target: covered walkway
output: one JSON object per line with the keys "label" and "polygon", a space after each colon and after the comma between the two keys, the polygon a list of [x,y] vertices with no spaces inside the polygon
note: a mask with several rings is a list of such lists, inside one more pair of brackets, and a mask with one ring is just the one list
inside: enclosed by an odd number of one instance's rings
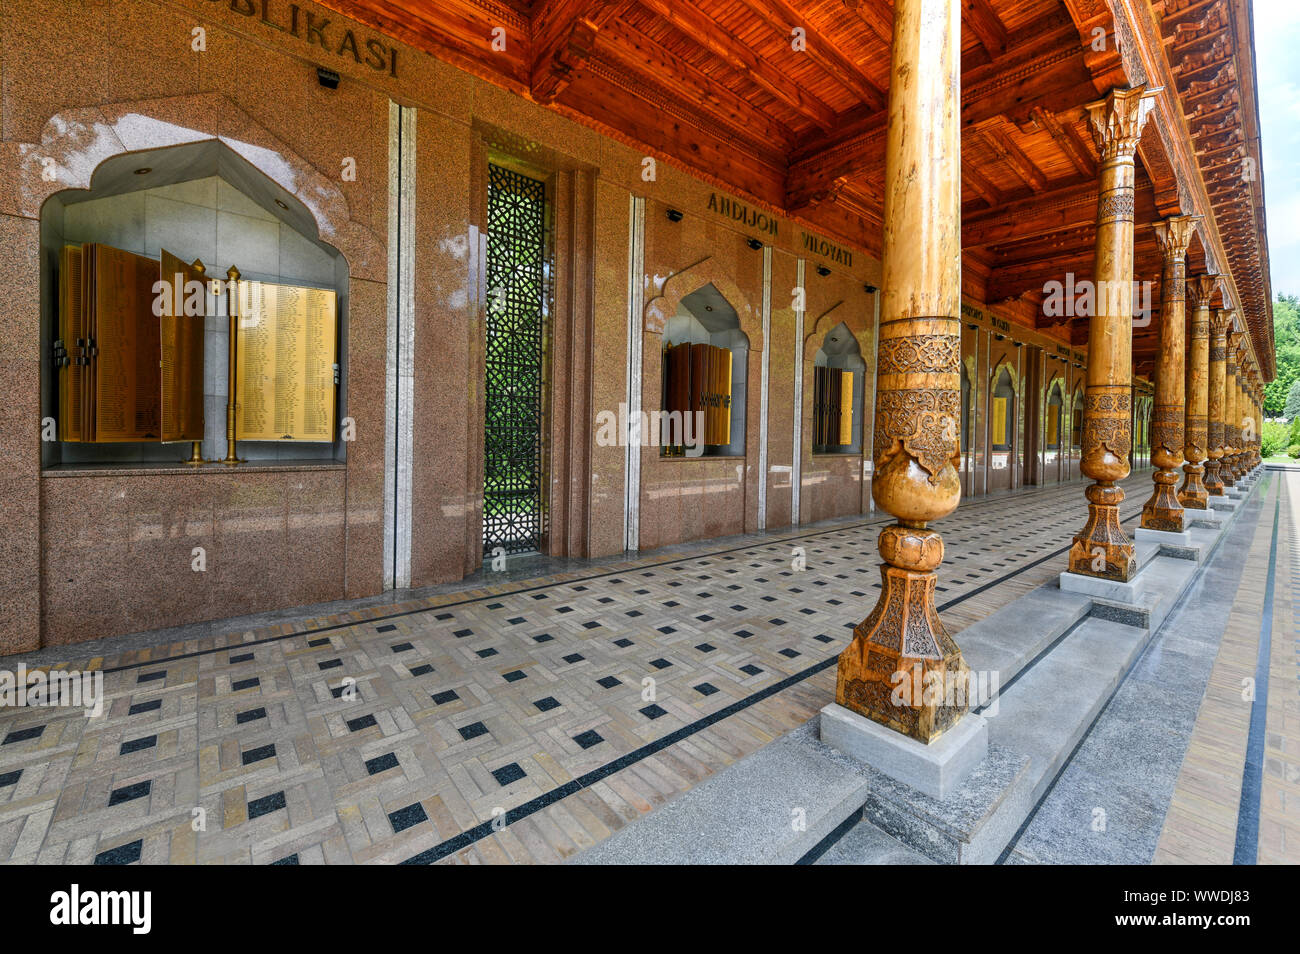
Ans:
{"label": "covered walkway", "polygon": [[[0,792],[0,854],[11,860],[85,862],[122,849],[147,861],[396,861],[448,857],[471,861],[557,861],[586,847],[814,715],[834,691],[834,662],[878,594],[875,538],[888,519],[834,521],[809,532],[744,536],[633,561],[591,561],[584,569],[491,585],[439,587],[435,594],[255,626],[231,620],[213,637],[168,630],[152,645],[89,658],[84,644],[10,659],[105,672],[106,717],[88,721],[78,709],[0,710],[0,777],[14,777]],[[973,499],[944,523],[947,557],[936,600],[953,632],[1057,576],[1074,529],[1061,510],[1080,510],[1077,483]],[[522,807],[527,816],[493,831],[493,812]],[[1135,501],[1149,484],[1150,471],[1138,471],[1125,483]],[[194,805],[207,811],[207,832],[190,830]],[[990,528],[1014,525],[1019,529],[991,540]],[[355,701],[339,697],[355,679]],[[1134,502],[1126,526],[1141,516]]]}

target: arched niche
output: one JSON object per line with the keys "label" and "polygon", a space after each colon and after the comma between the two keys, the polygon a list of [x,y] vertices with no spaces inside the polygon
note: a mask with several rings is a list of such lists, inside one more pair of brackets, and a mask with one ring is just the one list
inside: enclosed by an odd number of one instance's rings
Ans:
{"label": "arched niche", "polygon": [[[706,282],[679,298],[675,315],[666,320],[662,328],[662,350],[682,345],[710,345],[730,352],[729,431],[730,442],[724,444],[706,444],[700,456],[713,457],[744,456],[749,354],[750,344],[748,336],[741,328],[740,317],[731,302],[713,282]],[[676,440],[671,429],[679,426],[674,419],[662,420],[658,437],[663,448],[676,445]],[[664,411],[672,411],[677,403],[669,393],[671,372],[666,362],[664,368],[664,388],[661,407]],[[695,425],[684,421],[679,432],[684,436],[697,433]]]}
{"label": "arched niche", "polygon": [[1052,460],[1061,449],[1065,425],[1064,416],[1064,385],[1062,379],[1057,376],[1049,385],[1045,417],[1044,447],[1048,452],[1052,452]]}
{"label": "arched niche", "polygon": [[995,453],[1009,452],[1014,448],[1018,408],[1016,404],[1017,392],[1015,371],[1005,360],[995,367],[991,375],[989,414],[990,450]]}
{"label": "arched niche", "polygon": [[[210,138],[107,156],[92,169],[84,188],[65,189],[47,196],[40,207],[42,332],[42,414],[54,415],[56,378],[50,362],[52,344],[57,335],[58,264],[60,248],[66,244],[97,243],[156,259],[163,248],[187,262],[202,260],[209,278],[224,278],[231,265],[239,268],[240,279],[330,289],[338,295],[336,426],[334,442],[239,441],[239,457],[254,461],[343,461],[346,447],[338,425],[347,414],[349,265],[340,249],[322,239],[318,218],[298,194],[287,189],[245,156],[260,156],[258,149],[238,151],[225,140]],[[204,329],[204,457],[212,461],[225,456],[228,385],[228,325],[224,302],[209,292]],[[153,443],[79,443],[47,441],[42,444],[42,466],[175,463],[189,456],[189,445]],[[291,164],[278,155],[272,164],[282,175]],[[319,212],[330,206],[315,195],[308,196]]]}
{"label": "arched niche", "polygon": [[[813,454],[861,454],[862,448],[864,383],[866,376],[866,367],[857,338],[842,320],[823,335],[814,358],[813,406],[814,410]],[[824,427],[823,441],[818,444],[816,417],[826,407],[841,406],[846,393],[851,396],[847,415],[850,441],[846,445],[838,442],[843,435],[832,433],[841,429],[835,426]],[[819,373],[819,368],[851,375],[847,388],[843,388],[844,378],[840,377],[841,388],[838,394],[829,393],[834,389],[834,375]]]}
{"label": "arched niche", "polygon": [[1075,390],[1071,404],[1071,448],[1077,452],[1081,447],[1083,425],[1084,391],[1082,384],[1077,384]]}
{"label": "arched niche", "polygon": [[971,444],[971,429],[973,417],[973,391],[971,387],[971,376],[970,369],[967,363],[963,362],[961,366],[960,389],[961,415],[959,444],[962,454],[968,454]]}

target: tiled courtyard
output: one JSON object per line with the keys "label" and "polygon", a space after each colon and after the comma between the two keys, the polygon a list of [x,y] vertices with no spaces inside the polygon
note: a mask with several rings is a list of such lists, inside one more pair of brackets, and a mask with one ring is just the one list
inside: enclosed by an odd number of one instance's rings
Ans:
{"label": "tiled courtyard", "polygon": [[[834,660],[879,589],[874,540],[885,519],[857,519],[790,533],[736,538],[675,552],[475,589],[446,590],[401,602],[80,660],[71,656],[57,667],[102,669],[107,700],[100,719],[73,709],[0,710],[0,857],[12,862],[91,863],[556,862],[570,857],[813,716],[833,696]],[[942,526],[947,549],[937,600],[952,633],[1059,573],[1082,500],[1078,483],[965,502]],[[1265,861],[1300,854],[1297,824],[1295,640],[1289,597],[1278,596],[1286,625],[1276,625],[1264,820],[1285,832]],[[1277,474],[1259,527],[1266,558],[1275,495],[1300,493],[1300,475]],[[1151,480],[1146,472],[1129,477],[1123,515],[1131,528]],[[1194,780],[1181,781],[1168,824],[1196,824],[1177,811],[1200,803]],[[1233,628],[1260,631],[1257,595]],[[1287,552],[1297,534],[1286,499],[1280,509]],[[1239,726],[1221,726],[1211,746],[1234,746]]]}

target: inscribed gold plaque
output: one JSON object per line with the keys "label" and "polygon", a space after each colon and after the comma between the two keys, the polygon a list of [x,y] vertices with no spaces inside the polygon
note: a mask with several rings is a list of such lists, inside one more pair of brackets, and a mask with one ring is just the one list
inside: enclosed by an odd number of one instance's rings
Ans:
{"label": "inscribed gold plaque", "polygon": [[1004,446],[1008,443],[1007,438],[1007,421],[1008,399],[1000,397],[993,398],[992,443],[995,448]]}
{"label": "inscribed gold plaque", "polygon": [[335,291],[252,281],[239,283],[238,318],[236,436],[238,440],[332,442],[335,430],[335,397],[334,368],[337,358],[337,299]]}

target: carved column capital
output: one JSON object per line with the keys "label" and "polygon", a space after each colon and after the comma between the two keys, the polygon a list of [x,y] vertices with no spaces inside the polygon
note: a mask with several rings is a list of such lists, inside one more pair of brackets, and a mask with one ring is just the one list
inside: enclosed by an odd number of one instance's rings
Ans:
{"label": "carved column capital", "polygon": [[1154,223],[1154,230],[1159,246],[1166,261],[1184,261],[1190,241],[1196,230],[1201,217],[1186,215],[1184,216],[1174,216]]}
{"label": "carved column capital", "polygon": [[[1227,336],[1234,323],[1234,309],[1222,308],[1214,311],[1210,319],[1210,331],[1214,340],[1222,343],[1220,347],[1226,347]],[[1211,360],[1214,360],[1213,354]]]}
{"label": "carved column capital", "polygon": [[1211,274],[1203,274],[1187,281],[1186,288],[1188,299],[1194,307],[1209,307],[1211,300],[1217,292],[1220,280],[1219,276]]}
{"label": "carved column capital", "polygon": [[1138,87],[1112,90],[1104,99],[1088,104],[1089,124],[1103,162],[1111,162],[1121,159],[1133,159],[1146,121],[1155,104],[1155,97],[1163,88]]}

